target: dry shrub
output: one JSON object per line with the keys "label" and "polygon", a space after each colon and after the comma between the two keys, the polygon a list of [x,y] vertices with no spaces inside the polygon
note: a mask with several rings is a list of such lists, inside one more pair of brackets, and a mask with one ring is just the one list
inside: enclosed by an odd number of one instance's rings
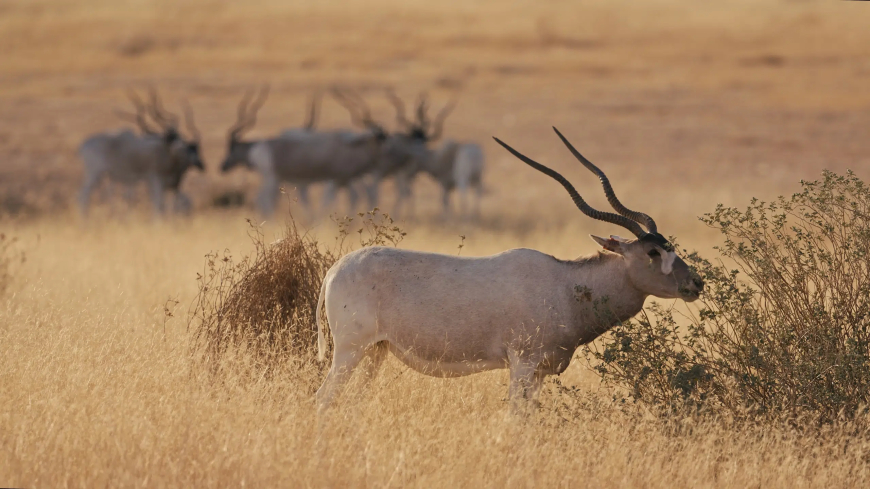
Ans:
{"label": "dry shrub", "polygon": [[344,254],[353,248],[349,238],[355,231],[359,236],[359,246],[398,244],[404,234],[387,214],[378,214],[376,209],[353,218],[337,219],[338,235],[332,247],[324,247],[312,235],[300,231],[291,215],[282,238],[270,244],[266,243],[262,229],[248,219],[250,236],[255,248],[253,253],[236,260],[229,251],[208,253],[205,258],[204,270],[197,278],[199,291],[192,305],[189,326],[194,328],[192,346],[194,356],[216,371],[230,358],[244,358],[244,362],[231,361],[235,365],[244,364],[255,369],[271,369],[289,360],[313,363],[316,356],[317,332],[315,313],[322,280],[329,268]]}
{"label": "dry shrub", "polygon": [[850,418],[864,411],[870,400],[870,188],[851,172],[844,176],[825,171],[822,181],[802,182],[802,192],[770,203],[753,200],[745,211],[721,206],[701,220],[722,232],[726,241],[717,249],[722,256],[715,264],[691,253],[687,259],[705,278],[708,287],[700,300],[689,307],[688,321],[675,317],[675,310],[656,307],[613,330],[600,349],[590,349],[592,363],[605,380],[626,388],[636,400],[658,406],[692,405],[712,413],[782,417],[830,422],[841,417]]}

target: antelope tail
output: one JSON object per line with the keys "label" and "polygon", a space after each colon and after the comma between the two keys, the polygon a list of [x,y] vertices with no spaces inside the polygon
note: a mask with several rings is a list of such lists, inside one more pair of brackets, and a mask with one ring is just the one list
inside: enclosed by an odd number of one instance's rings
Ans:
{"label": "antelope tail", "polygon": [[327,283],[328,274],[323,279],[317,304],[315,315],[318,334],[317,349],[318,347],[318,361],[323,362],[325,359],[327,346],[321,318],[321,311],[324,304],[325,294],[325,290]]}

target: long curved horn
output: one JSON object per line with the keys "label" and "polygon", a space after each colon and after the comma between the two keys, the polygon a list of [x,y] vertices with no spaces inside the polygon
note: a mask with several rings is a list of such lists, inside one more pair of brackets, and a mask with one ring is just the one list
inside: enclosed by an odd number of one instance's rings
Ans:
{"label": "long curved horn", "polygon": [[186,129],[190,134],[193,139],[193,141],[198,143],[201,139],[201,135],[196,127],[194,122],[193,111],[190,105],[187,100],[183,100],[182,102],[185,124]]}
{"label": "long curved horn", "polygon": [[317,119],[317,113],[322,97],[322,90],[318,89],[312,96],[309,102],[309,112],[308,117],[303,126],[305,130],[309,131],[313,130],[316,125]]}
{"label": "long curved horn", "polygon": [[331,87],[330,92],[339,104],[347,110],[351,118],[352,123],[359,126],[365,127],[365,123],[360,115],[357,111],[357,107],[347,94],[337,87]]}
{"label": "long curved horn", "polygon": [[362,119],[366,124],[370,124],[374,122],[371,116],[371,112],[369,107],[365,101],[359,93],[352,89],[347,89],[344,96],[349,97],[355,106],[361,110],[361,115]]}
{"label": "long curved horn", "polygon": [[150,85],[149,90],[150,101],[149,110],[152,117],[165,131],[172,130],[177,130],[179,120],[178,116],[167,111],[163,106],[156,89]]}
{"label": "long curved horn", "polygon": [[244,130],[252,129],[256,123],[257,112],[262,108],[270,92],[270,87],[268,84],[264,84],[261,88],[257,96],[249,106],[246,113],[247,123]]}
{"label": "long curved horn", "polygon": [[155,135],[160,135],[159,131],[155,130],[148,125],[146,115],[146,109],[145,105],[136,93],[131,89],[126,92],[129,99],[134,106],[136,113],[134,114],[129,113],[119,110],[114,111],[117,116],[125,120],[136,123],[137,125],[144,134]]}
{"label": "long curved horn", "polygon": [[268,96],[269,90],[269,85],[263,85],[253,101],[251,99],[254,94],[252,89],[247,89],[237,109],[237,122],[229,129],[228,133],[230,140],[238,140],[243,133],[253,128],[256,123],[256,116],[257,112],[262,106]]}
{"label": "long curved horn", "polygon": [[599,211],[589,206],[576,190],[571,183],[560,174],[549,168],[528,158],[515,150],[494,136],[494,140],[516,157],[533,168],[551,177],[561,184],[568,192],[577,207],[586,215],[594,219],[619,225],[633,233],[636,237],[641,238],[648,234],[641,227],[638,223],[624,216],[608,212]]}
{"label": "long curved horn", "polygon": [[428,102],[428,95],[425,91],[421,91],[418,96],[416,104],[417,106],[416,112],[417,118],[417,126],[424,132],[428,132],[429,126],[429,121],[427,120]]}
{"label": "long curved horn", "polygon": [[234,140],[240,136],[246,125],[247,119],[246,113],[248,105],[254,92],[249,88],[245,93],[237,108],[237,121],[232,125],[228,131],[229,137]]}
{"label": "long curved horn", "polygon": [[397,123],[401,126],[407,129],[413,128],[413,125],[407,120],[406,115],[405,106],[403,102],[396,94],[393,90],[388,88],[385,92],[389,100],[396,110],[397,118]]}
{"label": "long curved horn", "polygon": [[337,87],[332,87],[331,92],[336,99],[350,114],[353,123],[362,127],[381,133],[385,133],[384,129],[376,122],[372,119],[370,109],[361,96],[352,90],[348,89],[344,90]]}
{"label": "long curved horn", "polygon": [[561,133],[557,128],[553,127],[555,132],[575,157],[588,169],[593,173],[597,175],[603,187],[607,199],[611,206],[620,214],[644,225],[650,233],[657,234],[657,226],[654,220],[647,214],[631,210],[625,207],[618,199],[607,177],[604,172],[578,152],[573,146]]}
{"label": "long curved horn", "polygon": [[136,124],[142,132],[143,134],[152,135],[159,135],[160,133],[147,125],[147,123],[140,114],[135,114],[118,109],[114,109],[113,112],[118,118]]}
{"label": "long curved horn", "polygon": [[429,141],[435,141],[441,138],[444,120],[450,114],[457,104],[458,100],[458,96],[454,96],[438,113],[432,123],[433,130],[426,136]]}

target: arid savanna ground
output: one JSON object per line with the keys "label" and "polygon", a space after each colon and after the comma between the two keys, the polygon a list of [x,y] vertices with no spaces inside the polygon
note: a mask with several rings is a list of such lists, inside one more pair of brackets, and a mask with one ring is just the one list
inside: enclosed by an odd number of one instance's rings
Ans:
{"label": "arid savanna ground", "polygon": [[[379,119],[392,126],[394,113],[378,89],[391,85],[407,99],[429,89],[437,107],[458,90],[461,102],[445,124],[446,138],[479,141],[487,156],[482,220],[477,224],[440,220],[437,185],[423,177],[416,182],[417,217],[402,224],[408,234],[401,247],[455,253],[478,256],[525,245],[566,259],[596,251],[587,235],[626,232],[582,217],[558,185],[514,159],[490,140],[495,135],[568,176],[593,205],[606,206],[595,178],[572,159],[550,128],[555,125],[590,159],[606,170],[625,204],[654,215],[663,234],[677,236],[681,245],[713,255],[718,236],[696,219],[720,203],[736,206],[797,191],[800,179],[816,179],[824,168],[870,178],[870,6],[862,2],[739,0],[702,4],[685,0],[621,1],[400,1],[6,0],[0,7],[0,232],[19,239],[7,253],[16,258],[0,302],[0,486],[47,487],[166,486],[342,487],[347,486],[488,487],[855,487],[870,479],[870,437],[855,435],[848,424],[808,435],[798,430],[730,424],[728,420],[660,419],[638,406],[621,404],[579,358],[557,383],[547,384],[540,413],[522,422],[507,416],[505,371],[448,380],[426,378],[391,360],[369,395],[350,395],[320,427],[312,403],[321,373],[312,367],[284,370],[268,378],[230,377],[215,385],[190,362],[187,313],[207,251],[228,249],[239,256],[251,251],[245,218],[257,215],[251,206],[228,210],[212,206],[214,196],[239,189],[252,198],[259,179],[241,170],[222,176],[218,171],[238,101],[247,87],[268,82],[273,90],[250,137],[266,136],[302,123],[309,94],[334,82],[359,88]],[[112,112],[128,105],[125,91],[155,85],[173,110],[183,97],[191,102],[202,134],[207,172],[189,174],[183,187],[196,203],[192,217],[153,221],[143,190],[137,207],[116,214],[100,203],[88,223],[79,219],[74,203],[83,170],[75,149],[88,134],[126,126]],[[345,109],[327,100],[319,127],[349,127]],[[331,242],[336,226],[326,220],[304,224],[323,242]],[[280,236],[286,207],[263,225],[267,236]],[[383,210],[390,210],[393,194],[388,182]]]}

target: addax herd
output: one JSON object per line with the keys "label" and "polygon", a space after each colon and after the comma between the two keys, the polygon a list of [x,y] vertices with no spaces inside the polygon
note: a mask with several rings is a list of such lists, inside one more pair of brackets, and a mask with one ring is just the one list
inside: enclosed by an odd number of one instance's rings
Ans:
{"label": "addax herd", "polygon": [[[393,178],[397,191],[394,216],[413,211],[412,184],[419,173],[427,173],[442,187],[442,204],[445,217],[451,214],[450,195],[456,189],[460,198],[460,213],[463,218],[479,215],[484,159],[482,148],[477,143],[449,141],[433,146],[441,138],[444,121],[456,105],[455,98],[430,119],[427,94],[419,95],[413,116],[410,120],[402,100],[389,88],[383,93],[396,110],[396,127],[392,130],[373,119],[370,108],[359,94],[349,89],[331,88],[328,93],[348,111],[356,129],[317,130],[316,123],[323,92],[319,90],[311,97],[307,120],[299,127],[284,130],[274,137],[254,140],[245,138],[245,134],[255,126],[257,113],[267,100],[269,89],[266,85],[258,90],[246,92],[238,107],[236,121],[228,130],[226,156],[220,167],[224,173],[239,167],[258,173],[262,178],[255,205],[265,217],[275,211],[282,185],[297,189],[300,202],[311,220],[332,209],[339,188],[348,192],[350,212],[356,211],[360,190],[364,191],[369,209],[379,205],[379,189],[385,179]],[[141,134],[127,130],[90,136],[81,146],[79,152],[86,168],[79,203],[83,214],[87,215],[92,191],[102,180],[125,186],[129,197],[132,187],[145,181],[156,214],[163,214],[165,194],[173,193],[175,212],[190,212],[190,200],[178,187],[190,168],[205,169],[200,153],[199,136],[189,104],[183,103],[187,135],[183,135],[179,127],[180,118],[164,109],[156,90],[150,89],[147,104],[131,90],[129,94],[136,114],[119,113],[137,124]],[[325,184],[324,199],[319,212],[314,209],[308,196],[311,184]],[[476,193],[472,209],[468,202],[470,190]]]}

